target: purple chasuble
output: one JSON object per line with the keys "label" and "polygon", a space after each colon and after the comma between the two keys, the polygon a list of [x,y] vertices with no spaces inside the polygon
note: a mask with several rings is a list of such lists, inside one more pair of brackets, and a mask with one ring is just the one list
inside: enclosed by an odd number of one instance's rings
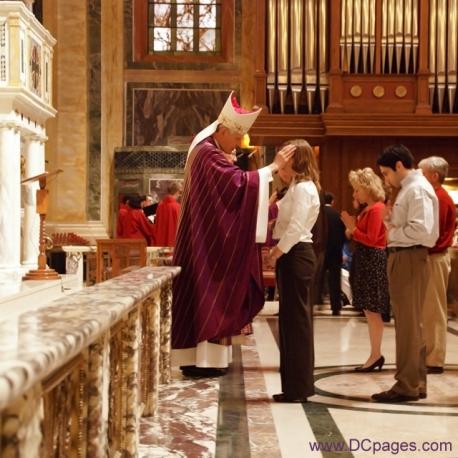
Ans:
{"label": "purple chasuble", "polygon": [[249,324],[265,303],[259,249],[255,241],[259,184],[258,171],[246,172],[228,162],[210,137],[199,144],[191,153],[186,164],[184,190],[173,264],[183,267],[181,273],[175,279],[173,285],[172,320],[172,349],[194,348],[199,342],[216,340],[240,334],[243,327]]}

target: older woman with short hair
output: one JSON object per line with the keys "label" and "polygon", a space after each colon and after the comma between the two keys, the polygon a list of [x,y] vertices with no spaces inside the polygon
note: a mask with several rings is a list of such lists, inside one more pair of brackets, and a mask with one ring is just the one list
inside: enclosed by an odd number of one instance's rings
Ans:
{"label": "older woman with short hair", "polygon": [[381,344],[384,327],[382,316],[389,312],[389,302],[387,272],[386,241],[386,228],[383,220],[385,212],[385,193],[381,179],[370,167],[349,172],[349,181],[353,189],[353,196],[359,204],[367,204],[356,219],[344,211],[341,216],[344,223],[355,243],[350,278],[352,290],[354,307],[364,311],[368,323],[371,351],[367,361],[361,366],[354,368],[358,372],[370,372],[376,369],[381,370],[385,360],[381,353]]}

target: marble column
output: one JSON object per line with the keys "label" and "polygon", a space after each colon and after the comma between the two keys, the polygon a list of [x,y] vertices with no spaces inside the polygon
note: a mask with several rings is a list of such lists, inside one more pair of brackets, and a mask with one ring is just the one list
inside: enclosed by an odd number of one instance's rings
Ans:
{"label": "marble column", "polygon": [[21,193],[20,176],[20,133],[15,123],[1,122],[0,127],[0,290],[5,293],[16,292],[20,287],[21,278],[20,261],[20,227],[21,223],[20,202]]}
{"label": "marble column", "polygon": [[[40,218],[36,211],[36,192],[39,188],[39,183],[36,181],[22,185],[23,196],[24,214],[22,236],[22,264],[33,269],[37,268],[37,260],[39,252],[39,238]],[[45,171],[44,140],[36,135],[26,138],[24,153],[25,163],[25,171],[24,178],[35,176]]]}

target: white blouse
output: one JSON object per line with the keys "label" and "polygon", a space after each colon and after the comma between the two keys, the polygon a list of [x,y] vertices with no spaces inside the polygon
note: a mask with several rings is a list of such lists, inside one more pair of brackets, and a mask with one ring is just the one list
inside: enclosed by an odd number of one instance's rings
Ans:
{"label": "white blouse", "polygon": [[319,193],[314,183],[310,180],[297,183],[293,181],[284,197],[277,204],[279,210],[277,219],[273,233],[273,238],[279,240],[277,247],[284,253],[287,253],[294,245],[300,242],[312,243],[312,235],[311,231],[318,217],[320,205]]}

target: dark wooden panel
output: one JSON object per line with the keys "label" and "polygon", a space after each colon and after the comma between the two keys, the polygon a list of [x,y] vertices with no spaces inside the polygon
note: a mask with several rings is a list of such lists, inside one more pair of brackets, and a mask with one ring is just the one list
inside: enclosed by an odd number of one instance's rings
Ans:
{"label": "dark wooden panel", "polygon": [[379,173],[376,163],[378,156],[386,146],[396,143],[401,143],[407,146],[412,152],[417,162],[426,157],[433,155],[444,157],[450,164],[450,177],[458,177],[458,138],[454,137],[443,138],[389,137],[336,137],[327,139],[321,144],[320,154],[321,182],[324,190],[333,192],[336,197],[336,206],[337,210],[346,209],[351,209],[352,199],[352,189],[348,182],[348,173],[352,170],[359,168],[370,167]]}

